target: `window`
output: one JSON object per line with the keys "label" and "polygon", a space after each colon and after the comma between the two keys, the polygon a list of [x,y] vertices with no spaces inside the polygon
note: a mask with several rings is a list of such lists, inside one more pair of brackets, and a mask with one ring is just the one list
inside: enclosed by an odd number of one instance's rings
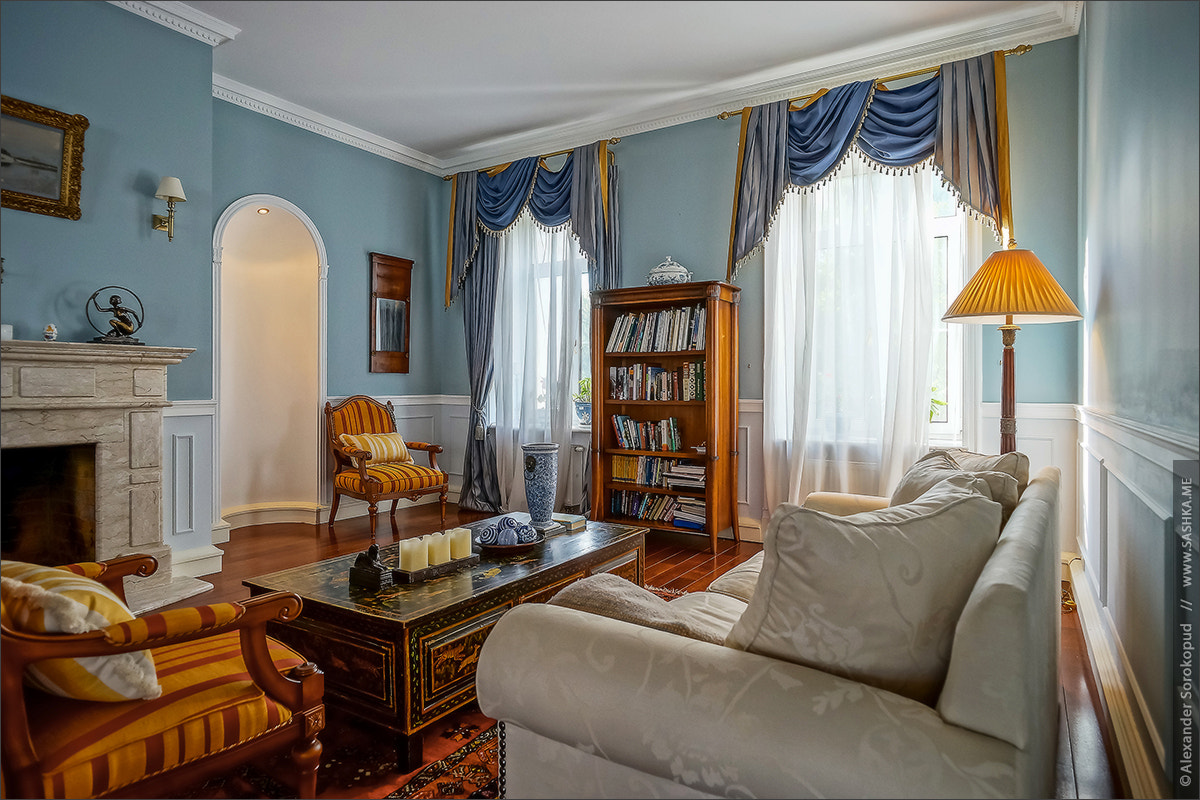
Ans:
{"label": "window", "polygon": [[973,440],[973,413],[965,413],[976,406],[979,391],[973,376],[977,374],[979,334],[977,326],[943,322],[941,316],[961,290],[968,277],[969,265],[982,263],[981,248],[984,228],[959,206],[953,193],[942,185],[940,176],[931,170],[933,213],[930,228],[933,239],[932,266],[934,324],[930,358],[931,395],[929,437],[931,444],[939,446],[964,445]]}

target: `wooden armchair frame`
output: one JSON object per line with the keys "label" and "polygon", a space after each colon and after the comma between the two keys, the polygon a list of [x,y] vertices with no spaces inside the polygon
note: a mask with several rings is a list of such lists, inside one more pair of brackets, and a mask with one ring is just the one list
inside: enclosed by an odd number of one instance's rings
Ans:
{"label": "wooden armchair frame", "polygon": [[[324,408],[327,440],[331,455],[330,463],[333,494],[327,527],[332,531],[341,495],[367,501],[370,520],[370,529],[373,539],[376,531],[378,502],[391,499],[390,517],[394,520],[399,498],[417,500],[426,494],[439,493],[441,520],[443,529],[445,525],[449,478],[438,466],[437,455],[444,450],[440,445],[418,441],[404,441],[408,450],[427,452],[430,468],[442,473],[442,482],[437,485],[392,492],[385,491],[382,483],[368,473],[367,460],[371,458],[371,453],[341,445],[340,436],[344,431],[336,429],[335,414],[353,403],[365,402],[386,413],[391,428],[384,430],[356,431],[352,433],[397,433],[394,408],[391,401],[382,403],[366,395],[353,395],[334,405],[327,401]],[[360,492],[337,486],[336,475],[347,470],[356,471],[364,490]]]}
{"label": "wooden armchair frame", "polygon": [[[233,621],[181,631],[177,623],[168,635],[148,634],[134,641],[117,645],[106,638],[106,630],[77,634],[28,634],[0,624],[3,650],[0,660],[0,702],[4,707],[0,722],[0,740],[8,797],[43,798],[44,794],[42,762],[30,735],[28,697],[36,697],[37,690],[25,688],[23,678],[27,664],[49,658],[69,658],[110,655],[201,639],[236,630],[240,639],[242,656],[252,681],[268,696],[293,712],[287,723],[247,741],[116,788],[104,796],[169,798],[195,783],[227,772],[250,759],[289,750],[297,772],[299,797],[313,798],[322,747],[316,736],[325,725],[323,672],[308,661],[281,674],[268,652],[267,622],[293,622],[301,613],[302,601],[293,593],[277,592],[230,604],[243,610]],[[157,570],[157,560],[150,556],[133,555],[98,563],[101,571],[85,573],[125,600],[123,580],[126,576],[149,576]],[[139,619],[148,621],[152,631],[157,614],[143,614]]]}

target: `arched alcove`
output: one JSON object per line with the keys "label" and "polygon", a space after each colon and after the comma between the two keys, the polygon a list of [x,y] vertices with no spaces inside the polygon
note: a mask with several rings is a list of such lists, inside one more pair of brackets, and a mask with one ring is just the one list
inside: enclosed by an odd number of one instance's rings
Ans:
{"label": "arched alcove", "polygon": [[322,239],[310,219],[296,206],[274,195],[251,195],[237,200],[222,213],[214,232],[214,390],[218,403],[218,508],[231,527],[268,522],[319,522],[323,503],[323,423],[321,416],[326,382],[325,345],[326,257]]}

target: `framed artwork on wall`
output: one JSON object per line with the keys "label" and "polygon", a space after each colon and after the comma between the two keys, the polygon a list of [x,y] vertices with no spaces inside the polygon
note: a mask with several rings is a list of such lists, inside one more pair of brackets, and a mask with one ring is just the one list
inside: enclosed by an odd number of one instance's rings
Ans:
{"label": "framed artwork on wall", "polygon": [[77,220],[81,217],[80,202],[82,163],[85,131],[89,125],[88,119],[81,115],[71,115],[6,96],[0,97],[0,147],[2,154],[0,165],[0,183],[3,207]]}
{"label": "framed artwork on wall", "polygon": [[374,373],[407,373],[409,368],[409,332],[412,260],[376,253],[370,253],[370,371]]}

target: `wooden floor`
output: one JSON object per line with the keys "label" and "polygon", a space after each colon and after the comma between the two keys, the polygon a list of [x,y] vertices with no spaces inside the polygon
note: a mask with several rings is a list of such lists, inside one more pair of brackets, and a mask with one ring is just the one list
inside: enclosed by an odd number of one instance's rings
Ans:
{"label": "wooden floor", "polygon": [[[1077,613],[1065,605],[1062,620],[1062,646],[1060,662],[1060,735],[1056,798],[1127,798],[1110,756],[1112,749]],[[213,584],[213,589],[168,608],[247,599],[250,592],[241,584],[244,578],[364,550],[372,543],[367,517],[339,520],[332,535],[325,525],[283,524],[258,525],[234,529],[227,544],[219,545],[225,553],[222,573],[201,578]],[[679,592],[704,590],[717,576],[761,551],[760,543],[723,541],[714,556],[707,548],[707,538],[654,531],[647,537],[645,579],[646,585]],[[380,545],[442,529],[437,505],[424,504],[398,510],[394,524],[381,512],[376,540]],[[445,526],[452,527],[490,516],[449,505]]]}

